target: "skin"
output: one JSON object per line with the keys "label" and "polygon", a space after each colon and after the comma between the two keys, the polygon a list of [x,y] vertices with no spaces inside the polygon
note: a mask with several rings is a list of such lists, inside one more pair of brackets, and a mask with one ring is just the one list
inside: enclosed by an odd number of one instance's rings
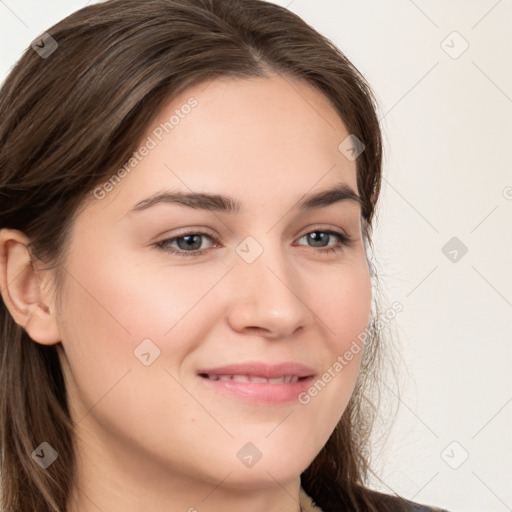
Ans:
{"label": "skin", "polygon": [[[357,379],[361,351],[306,406],[295,401],[278,405],[260,405],[210,390],[195,373],[201,368],[254,360],[269,362],[295,361],[311,366],[320,377],[368,325],[371,300],[370,278],[362,239],[359,204],[351,200],[308,211],[294,208],[303,195],[318,192],[343,181],[356,191],[356,162],[346,158],[337,147],[350,134],[326,98],[306,83],[271,74],[269,78],[216,80],[187,89],[158,112],[144,139],[193,95],[199,103],[102,201],[90,195],[73,223],[61,303],[54,298],[52,271],[31,271],[24,234],[13,230],[0,230],[2,295],[14,319],[27,330],[34,342],[58,345],[78,443],[79,470],[67,512],[109,510],[166,512],[243,510],[247,512],[299,512],[300,475],[327,441],[345,409]],[[240,200],[244,211],[232,214],[161,204],[140,212],[128,213],[136,203],[164,189],[221,193]],[[153,245],[158,241],[205,230],[216,239],[200,238],[201,257],[179,257]],[[319,248],[340,246],[336,235],[315,246],[305,234],[327,230],[342,231],[354,240],[335,253],[321,253]],[[264,249],[261,255],[250,265],[234,250],[249,235]],[[146,367],[134,355],[134,351],[147,337],[161,350],[159,357]],[[235,455],[249,441],[262,452],[262,458],[249,469]],[[183,250],[185,243],[175,240],[167,245]]]}

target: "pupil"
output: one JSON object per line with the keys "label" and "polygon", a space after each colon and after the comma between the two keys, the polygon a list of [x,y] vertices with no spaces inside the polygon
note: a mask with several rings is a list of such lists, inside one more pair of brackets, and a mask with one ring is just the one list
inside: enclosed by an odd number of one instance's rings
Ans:
{"label": "pupil", "polygon": [[322,238],[326,238],[328,236],[326,233],[320,232],[313,232],[308,235],[311,241],[316,242],[321,241]]}
{"label": "pupil", "polygon": [[187,236],[180,237],[178,240],[178,245],[180,245],[180,241],[185,241],[184,247],[180,247],[180,249],[196,249],[200,248],[201,243],[200,242],[200,235],[185,235]]}

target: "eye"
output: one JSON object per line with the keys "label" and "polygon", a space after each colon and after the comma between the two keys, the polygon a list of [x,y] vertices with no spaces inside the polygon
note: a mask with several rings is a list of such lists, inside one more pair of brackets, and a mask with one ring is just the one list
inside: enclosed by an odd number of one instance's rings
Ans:
{"label": "eye", "polygon": [[[220,246],[217,239],[208,233],[191,231],[153,244],[157,248],[178,256],[194,257],[203,255],[209,248],[201,248],[204,237],[212,242],[217,246]],[[321,253],[335,253],[341,251],[343,247],[351,244],[354,241],[344,233],[332,230],[315,229],[302,236],[299,240],[306,239],[308,243],[314,244],[310,247],[312,247]],[[334,237],[339,241],[334,245],[324,245]]]}
{"label": "eye", "polygon": [[[313,247],[318,249],[318,252],[323,253],[335,253],[341,251],[343,247],[351,244],[354,241],[344,233],[332,230],[316,229],[302,236],[299,240],[305,239],[313,244]],[[335,236],[338,240],[337,244],[333,246],[323,245],[324,243],[328,243]]]}
{"label": "eye", "polygon": [[[158,248],[179,256],[198,256],[204,253],[207,249],[198,250],[202,244],[201,241],[202,238],[207,238],[216,242],[213,236],[203,232],[188,232],[175,237],[169,238],[153,244]],[[177,248],[172,246],[173,242],[177,244]]]}

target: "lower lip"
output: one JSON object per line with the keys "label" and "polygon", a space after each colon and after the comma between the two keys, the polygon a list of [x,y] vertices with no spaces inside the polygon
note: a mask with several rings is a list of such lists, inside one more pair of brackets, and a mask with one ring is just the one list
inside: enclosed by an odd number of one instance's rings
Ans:
{"label": "lower lip", "polygon": [[298,395],[308,389],[315,377],[310,377],[291,383],[262,383],[231,381],[213,380],[198,376],[208,386],[217,391],[225,393],[244,400],[264,404],[283,404],[297,400]]}

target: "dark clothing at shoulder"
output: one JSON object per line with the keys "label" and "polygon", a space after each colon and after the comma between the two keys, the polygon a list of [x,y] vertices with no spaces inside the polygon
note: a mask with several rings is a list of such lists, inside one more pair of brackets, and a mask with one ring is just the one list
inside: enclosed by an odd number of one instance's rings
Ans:
{"label": "dark clothing at shoulder", "polygon": [[381,504],[387,507],[392,510],[393,506],[397,506],[397,510],[407,510],[407,512],[450,512],[445,509],[418,503],[408,500],[399,496],[394,496],[376,491],[373,491],[375,497],[378,497]]}
{"label": "dark clothing at shoulder", "polygon": [[358,487],[354,494],[355,499],[349,503],[337,497],[328,502],[328,500],[321,501],[312,500],[302,487],[301,490],[301,495],[303,499],[301,505],[303,512],[336,512],[377,510],[380,512],[450,512],[445,509],[418,503],[404,498],[398,495],[391,495],[366,487]]}
{"label": "dark clothing at shoulder", "polygon": [[422,505],[415,503],[414,503],[411,508],[411,512],[449,512],[445,509],[438,508],[434,507],[431,507],[426,505]]}
{"label": "dark clothing at shoulder", "polygon": [[445,509],[438,508],[434,507],[431,507],[426,505],[422,505],[415,503],[412,506],[411,512],[449,512]]}

